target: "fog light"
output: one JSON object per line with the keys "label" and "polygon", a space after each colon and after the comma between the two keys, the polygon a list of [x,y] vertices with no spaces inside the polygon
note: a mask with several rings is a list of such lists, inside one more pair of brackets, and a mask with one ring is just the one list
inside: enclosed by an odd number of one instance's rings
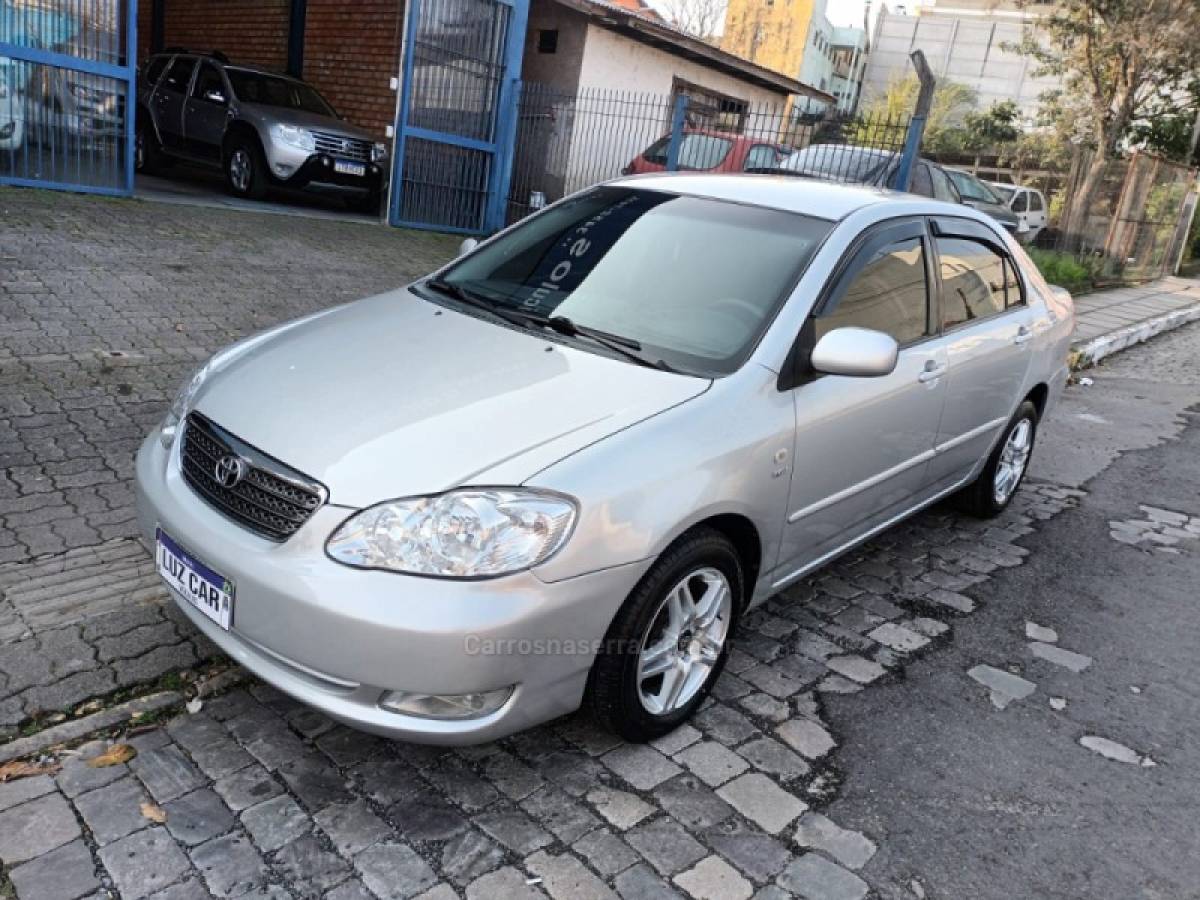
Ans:
{"label": "fog light", "polygon": [[432,719],[458,720],[482,717],[498,710],[512,695],[514,688],[511,686],[493,691],[452,695],[436,695],[416,692],[396,691],[385,693],[380,701],[381,708],[392,712]]}
{"label": "fog light", "polygon": [[273,166],[275,174],[282,178],[288,177],[295,171],[295,167],[291,165],[282,163],[278,163]]}

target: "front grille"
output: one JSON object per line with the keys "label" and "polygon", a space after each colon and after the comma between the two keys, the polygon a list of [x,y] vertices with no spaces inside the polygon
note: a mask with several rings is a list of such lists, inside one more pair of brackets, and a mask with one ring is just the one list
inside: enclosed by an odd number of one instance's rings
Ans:
{"label": "front grille", "polygon": [[[194,412],[188,416],[183,436],[180,459],[184,479],[193,490],[218,510],[251,531],[274,541],[284,541],[296,532],[326,500],[327,492],[323,485],[270,457],[225,431],[202,415]],[[217,479],[218,463],[231,457],[242,460],[245,472],[235,484],[227,486]]]}
{"label": "front grille", "polygon": [[369,162],[372,145],[369,141],[320,132],[314,132],[315,145],[318,152],[337,157],[365,162]]}

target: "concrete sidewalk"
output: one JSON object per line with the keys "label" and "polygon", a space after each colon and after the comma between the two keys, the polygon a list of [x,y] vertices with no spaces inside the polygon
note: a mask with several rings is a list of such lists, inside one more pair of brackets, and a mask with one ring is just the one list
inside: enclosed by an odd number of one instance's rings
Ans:
{"label": "concrete sidewalk", "polygon": [[1168,277],[1143,285],[1102,291],[1075,298],[1077,321],[1072,350],[1072,367],[1078,370],[1094,365],[1105,357],[1164,332],[1200,318],[1200,280],[1175,277]]}

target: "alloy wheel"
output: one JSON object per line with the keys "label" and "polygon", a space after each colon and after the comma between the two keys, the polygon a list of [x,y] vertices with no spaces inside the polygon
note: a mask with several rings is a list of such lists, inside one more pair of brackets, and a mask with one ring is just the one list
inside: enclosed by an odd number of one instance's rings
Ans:
{"label": "alloy wheel", "polygon": [[705,567],[686,575],[666,596],[651,621],[643,640],[639,655],[637,681],[639,698],[644,709],[654,715],[668,715],[687,705],[706,683],[724,648],[732,618],[733,594],[727,579],[717,568]]}
{"label": "alloy wheel", "polygon": [[996,503],[1002,505],[1006,503],[1014,492],[1024,473],[1032,450],[1033,424],[1027,417],[1018,422],[1009,435],[1002,451],[995,473],[993,485],[993,496]]}
{"label": "alloy wheel", "polygon": [[230,179],[235,189],[240,192],[246,192],[250,186],[252,167],[252,162],[248,152],[243,148],[239,147],[233,151],[229,163],[229,169]]}

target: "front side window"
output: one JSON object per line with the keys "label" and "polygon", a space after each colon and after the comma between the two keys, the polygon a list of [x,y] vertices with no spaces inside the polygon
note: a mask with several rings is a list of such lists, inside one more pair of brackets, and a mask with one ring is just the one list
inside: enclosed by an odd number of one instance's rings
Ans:
{"label": "front side window", "polygon": [[1020,192],[1013,202],[1011,207],[1014,212],[1022,213],[1027,211],[1028,207],[1028,194],[1025,192]]}
{"label": "front side window", "polygon": [[309,112],[325,116],[336,117],[336,112],[315,89],[303,83],[277,76],[242,69],[228,68],[226,72],[236,96],[240,101],[275,107]]}
{"label": "front side window", "polygon": [[933,198],[933,186],[930,174],[930,169],[925,163],[919,163],[913,171],[909,188],[909,192],[918,195]]}
{"label": "front side window", "polygon": [[159,56],[151,58],[144,71],[144,79],[146,86],[152,87],[156,85],[159,79],[171,58],[167,56]]}
{"label": "front side window", "polygon": [[901,345],[913,343],[930,334],[929,311],[929,295],[922,238],[913,237],[895,242],[874,252],[868,262],[849,282],[836,298],[834,308],[815,319],[818,338],[835,329],[845,327],[858,327],[880,331],[890,335]]}
{"label": "front side window", "polygon": [[[441,280],[504,313],[538,317],[566,317],[571,323],[636,343],[640,352],[686,372],[716,376],[735,371],[756,344],[832,224],[822,219],[757,207],[641,189],[601,187],[554,206],[457,263]],[[581,349],[607,353],[594,342],[568,334],[567,339]],[[423,292],[441,302],[437,282],[429,282]]]}
{"label": "front side window", "polygon": [[224,87],[219,71],[210,63],[203,63],[196,80],[192,96],[199,99],[204,99],[211,94],[225,94]]}
{"label": "front side window", "polygon": [[186,94],[196,62],[195,58],[177,57],[167,71],[162,85],[164,89],[177,94]]}
{"label": "front side window", "polygon": [[[689,132],[681,136],[679,149],[678,164],[680,169],[703,171],[714,169],[722,164],[733,146],[733,141],[718,136],[695,132]],[[644,154],[645,159],[649,162],[661,165],[667,165],[671,137],[664,137],[651,146]]]}
{"label": "front side window", "polygon": [[1006,299],[1006,284],[1011,277],[1006,271],[1006,260],[983,243],[965,238],[938,238],[937,243],[943,288],[943,325],[948,329],[990,317],[1004,311],[1008,305]]}
{"label": "front side window", "polygon": [[813,177],[825,177],[848,182],[871,183],[881,176],[895,154],[888,152],[843,145],[824,144],[811,146],[793,153],[784,160],[781,166]]}
{"label": "front side window", "polygon": [[746,170],[775,168],[779,155],[775,147],[768,145],[759,144],[752,147],[747,154],[743,168]]}

